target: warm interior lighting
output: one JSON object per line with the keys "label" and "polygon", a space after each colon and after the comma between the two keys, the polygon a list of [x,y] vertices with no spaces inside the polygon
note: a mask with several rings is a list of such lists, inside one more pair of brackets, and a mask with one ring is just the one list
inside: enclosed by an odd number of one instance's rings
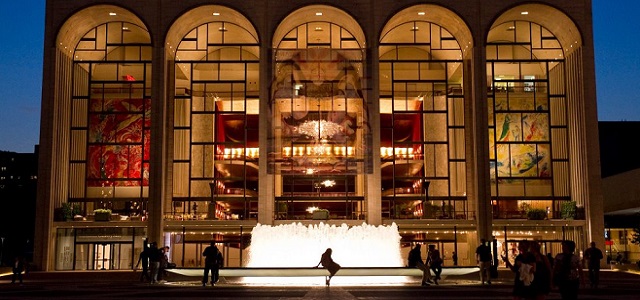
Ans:
{"label": "warm interior lighting", "polygon": [[316,12],[315,15],[317,16],[321,16],[324,14],[321,12]]}
{"label": "warm interior lighting", "polygon": [[418,15],[423,16],[425,15],[425,12],[418,12]]}
{"label": "warm interior lighting", "polygon": [[522,13],[521,11],[521,15],[528,15],[528,11],[523,11]]}
{"label": "warm interior lighting", "polygon": [[218,12],[213,12],[212,15],[214,16],[218,16],[221,14]]}
{"label": "warm interior lighting", "polygon": [[336,182],[333,180],[331,180],[327,179],[322,182],[322,185],[326,187],[330,187],[335,186]]}
{"label": "warm interior lighting", "polygon": [[114,12],[110,12],[109,15],[111,16],[115,16],[118,14]]}
{"label": "warm interior lighting", "polygon": [[342,131],[343,127],[338,124],[330,121],[322,120],[308,120],[301,124],[297,129],[299,133],[306,135],[310,137],[322,139],[327,139],[332,137],[336,134]]}
{"label": "warm interior lighting", "polygon": [[310,206],[312,207],[309,207],[305,210],[309,213],[312,213],[317,210],[319,209],[319,208],[315,206]]}

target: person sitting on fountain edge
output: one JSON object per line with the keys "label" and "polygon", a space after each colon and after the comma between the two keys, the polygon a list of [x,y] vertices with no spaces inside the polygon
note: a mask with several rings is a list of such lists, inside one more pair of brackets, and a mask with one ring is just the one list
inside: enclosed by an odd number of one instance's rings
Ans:
{"label": "person sitting on fountain edge", "polygon": [[431,285],[429,284],[434,282],[431,280],[431,276],[429,268],[425,265],[421,257],[421,244],[417,244],[409,253],[408,258],[408,267],[416,268],[421,269],[423,273],[421,282],[422,286],[426,286]]}
{"label": "person sitting on fountain edge", "polygon": [[321,263],[323,267],[324,267],[329,271],[330,275],[326,277],[326,285],[329,286],[331,278],[338,272],[341,267],[340,265],[334,262],[331,256],[332,254],[332,250],[331,248],[327,248],[325,252],[322,255],[320,261],[315,267],[316,269]]}

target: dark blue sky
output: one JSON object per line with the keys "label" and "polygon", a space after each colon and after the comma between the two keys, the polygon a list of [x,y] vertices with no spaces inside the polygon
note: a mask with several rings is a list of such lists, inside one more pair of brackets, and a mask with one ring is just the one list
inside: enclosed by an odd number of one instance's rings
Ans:
{"label": "dark blue sky", "polygon": [[[42,71],[45,0],[23,0],[21,1],[4,1],[0,10],[0,19],[4,23],[0,27],[0,36],[4,41],[0,55],[0,121],[0,150],[19,152],[33,152],[34,145],[39,143],[40,105],[42,90]],[[635,20],[640,9],[640,0],[621,0],[615,1],[593,0],[593,16],[595,47],[598,108],[599,121],[640,121],[640,90],[636,86],[636,79],[640,77],[640,23]]]}

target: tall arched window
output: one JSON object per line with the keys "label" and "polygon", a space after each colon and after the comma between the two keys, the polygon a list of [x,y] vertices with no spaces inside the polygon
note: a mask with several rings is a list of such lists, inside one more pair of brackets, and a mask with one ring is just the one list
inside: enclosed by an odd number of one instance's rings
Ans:
{"label": "tall arched window", "polygon": [[491,192],[494,218],[522,218],[530,208],[539,209],[550,218],[559,218],[561,203],[570,199],[569,188],[569,169],[567,103],[565,88],[565,61],[563,48],[554,34],[541,25],[527,21],[509,21],[494,26],[489,33],[487,44],[487,91],[489,115],[488,119],[489,123]]}
{"label": "tall arched window", "polygon": [[126,215],[142,214],[146,208],[146,200],[148,196],[151,96],[151,55],[150,36],[146,29],[128,22],[107,22],[90,30],[79,40],[73,55],[73,79],[70,133],[70,175],[69,201],[74,202],[84,202],[86,210],[91,211],[97,208],[107,208]]}
{"label": "tall arched window", "polygon": [[175,52],[175,93],[173,103],[173,200],[170,210],[172,217],[217,220],[234,219],[253,219],[257,218],[258,188],[259,69],[259,49],[257,37],[252,29],[227,21],[212,21],[195,27],[182,38]]}
{"label": "tall arched window", "polygon": [[359,27],[344,27],[353,19],[342,12],[325,6],[316,6],[300,10],[289,19],[306,22],[293,24],[285,22],[278,29],[292,25],[284,30],[281,39],[274,40],[274,73],[271,104],[273,125],[273,137],[271,146],[275,155],[270,162],[270,168],[275,174],[275,219],[363,219],[366,212],[364,202],[365,162],[368,151],[365,135],[367,131],[367,111],[361,85],[363,70],[363,53],[361,36]]}
{"label": "tall arched window", "polygon": [[463,82],[463,52],[455,36],[439,24],[418,19],[425,14],[419,12],[413,21],[400,22],[383,33],[380,42],[380,124],[382,204],[383,218],[397,219],[472,218],[466,196],[465,105]]}

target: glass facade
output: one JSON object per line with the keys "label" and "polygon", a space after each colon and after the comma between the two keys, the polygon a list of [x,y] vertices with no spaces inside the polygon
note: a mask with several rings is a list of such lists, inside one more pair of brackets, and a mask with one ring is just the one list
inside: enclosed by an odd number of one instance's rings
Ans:
{"label": "glass facade", "polygon": [[259,50],[257,38],[247,29],[230,22],[210,22],[196,27],[183,37],[175,53],[175,94],[173,100],[173,193],[171,205],[165,208],[167,218],[181,220],[185,219],[200,220],[240,220],[257,218],[258,182],[259,75]]}
{"label": "glass facade", "polygon": [[[474,265],[474,250],[480,238],[494,238],[501,251],[509,252],[520,238],[542,241],[544,250],[557,253],[560,240],[573,239],[584,249],[592,217],[585,212],[592,197],[589,164],[583,130],[584,103],[582,69],[582,41],[575,24],[561,10],[541,4],[523,4],[497,13],[489,30],[468,27],[476,23],[442,6],[423,4],[385,13],[385,18],[368,23],[357,12],[328,5],[305,6],[294,11],[268,11],[270,23],[250,19],[251,13],[204,3],[200,6],[164,12],[172,21],[162,25],[147,21],[143,14],[106,4],[91,6],[73,13],[55,34],[55,52],[47,66],[57,75],[48,83],[57,89],[44,99],[47,122],[55,125],[45,133],[53,141],[43,147],[43,155],[52,159],[43,210],[62,209],[73,203],[73,221],[52,219],[50,229],[39,236],[56,236],[55,243],[41,251],[55,260],[50,267],[60,270],[132,269],[145,237],[170,247],[170,260],[183,267],[201,267],[203,250],[212,240],[222,249],[228,267],[244,267],[251,241],[251,231],[258,223],[276,225],[296,222],[311,225],[321,222],[354,226],[367,222],[376,225],[398,224],[403,252],[417,243],[437,245],[449,265],[456,251],[459,265]],[[524,17],[519,8],[560,17],[570,29],[561,29],[540,16]],[[100,223],[97,209],[110,209],[110,214]]]}
{"label": "glass facade", "polygon": [[440,25],[424,21],[411,21],[399,25],[383,34],[380,44],[380,145],[382,204],[383,218],[396,219],[474,219],[474,211],[468,204],[466,196],[465,119],[465,100],[463,85],[464,76],[461,49],[455,37]]}
{"label": "glass facade", "polygon": [[362,81],[364,53],[354,35],[345,28],[329,22],[311,22],[301,24],[287,33],[274,50],[274,74],[270,107],[272,114],[273,129],[269,147],[275,153],[270,159],[270,169],[275,175],[275,219],[292,220],[317,219],[364,219],[366,214],[364,188],[365,165],[370,158],[369,146],[365,137],[368,130],[368,109],[363,96]]}
{"label": "glass facade", "polygon": [[68,202],[75,202],[86,216],[91,216],[94,209],[110,209],[113,213],[129,216],[138,216],[146,214],[149,180],[149,156],[151,132],[151,50],[149,34],[145,29],[127,22],[108,22],[92,29],[79,40],[73,55],[73,80],[71,108]]}
{"label": "glass facade", "polygon": [[487,95],[489,114],[489,147],[492,205],[494,218],[501,219],[524,217],[532,210],[541,212],[545,218],[560,218],[562,203],[570,200],[567,103],[564,80],[565,72],[564,52],[557,38],[545,28],[532,22],[512,21],[497,25],[489,33],[487,44]]}

